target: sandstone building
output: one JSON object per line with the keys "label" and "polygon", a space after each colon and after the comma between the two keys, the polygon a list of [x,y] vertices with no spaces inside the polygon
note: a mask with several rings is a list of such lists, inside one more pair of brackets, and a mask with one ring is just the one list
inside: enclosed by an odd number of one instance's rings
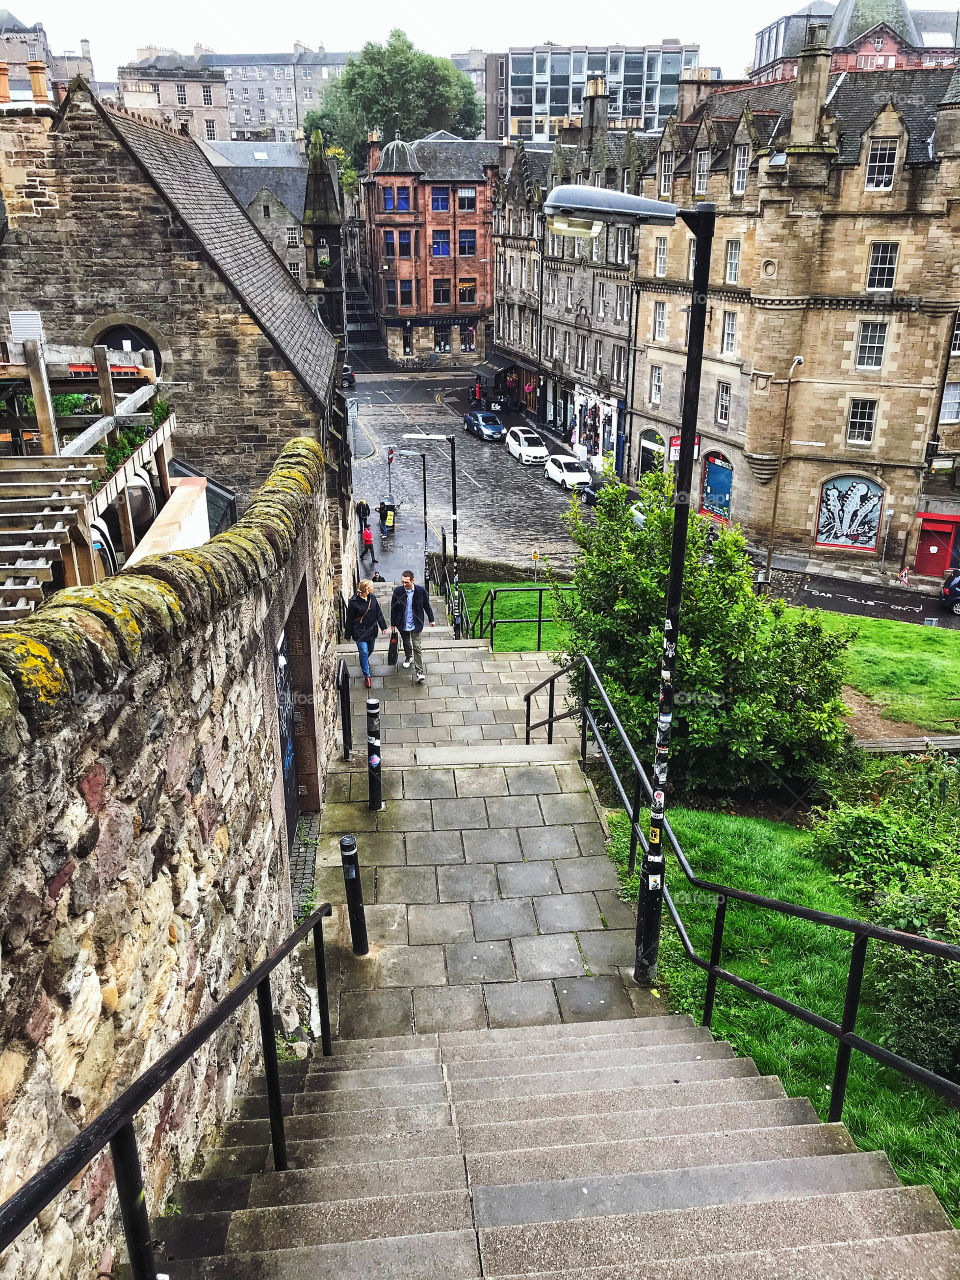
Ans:
{"label": "sandstone building", "polygon": [[149,115],[207,143],[230,138],[226,84],[222,71],[206,67],[193,58],[182,58],[178,55],[166,55],[145,63],[118,67],[118,100],[120,105],[135,113]]}

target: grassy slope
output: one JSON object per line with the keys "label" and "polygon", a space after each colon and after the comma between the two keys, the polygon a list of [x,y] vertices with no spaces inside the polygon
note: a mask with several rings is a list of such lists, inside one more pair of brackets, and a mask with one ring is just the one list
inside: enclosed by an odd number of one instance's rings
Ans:
{"label": "grassy slope", "polygon": [[[521,594],[508,593],[497,596],[495,616],[498,621],[495,630],[495,651],[520,651],[537,650],[537,627],[538,597],[535,591]],[[463,583],[463,589],[472,621],[476,616],[485,597],[491,589],[512,586],[532,587],[530,582],[506,583]],[[541,648],[545,651],[556,651],[560,646],[559,629],[552,620],[553,604],[549,591],[543,595],[543,614],[544,620]],[[504,618],[531,618],[531,622],[501,626],[499,619]],[[489,604],[486,612],[489,617]]]}
{"label": "grassy slope", "polygon": [[[862,1055],[854,1053],[843,1118],[861,1149],[884,1149],[906,1183],[931,1183],[956,1224],[960,1226],[960,1112]],[[670,816],[678,838],[700,876],[846,916],[859,916],[856,905],[826,869],[811,859],[809,835],[787,825],[679,808]],[[851,946],[850,935],[730,902],[727,914],[723,963],[729,970],[834,1020],[840,1022]],[[779,1075],[789,1095],[809,1097],[822,1118],[826,1117],[837,1046],[831,1038],[768,1005],[721,983],[718,991],[713,1028],[717,1037],[729,1040],[740,1054],[753,1056],[761,1073]],[[672,1010],[701,1018],[705,976],[687,962],[669,918],[665,916],[660,973]],[[708,957],[715,905],[707,896],[687,888],[678,868],[670,877],[672,895],[698,953]],[[625,880],[629,838],[626,816],[619,812],[613,819],[610,849],[631,897],[636,898],[636,884]],[[883,1031],[879,1011],[872,1007],[866,990],[857,1028],[860,1035],[881,1043]]]}

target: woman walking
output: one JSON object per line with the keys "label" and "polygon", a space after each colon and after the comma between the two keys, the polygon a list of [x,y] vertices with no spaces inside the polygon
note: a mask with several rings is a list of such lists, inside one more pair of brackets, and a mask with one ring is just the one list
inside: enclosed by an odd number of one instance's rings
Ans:
{"label": "woman walking", "polygon": [[373,653],[378,628],[383,635],[387,635],[387,624],[378,601],[373,592],[373,581],[364,578],[358,583],[356,595],[350,600],[347,612],[345,632],[346,638],[354,640],[357,646],[361,669],[366,687],[371,688],[369,657]]}
{"label": "woman walking", "polygon": [[368,523],[365,523],[361,531],[362,543],[362,548],[359,559],[362,561],[369,551],[371,558],[371,563],[376,564],[373,535]]}

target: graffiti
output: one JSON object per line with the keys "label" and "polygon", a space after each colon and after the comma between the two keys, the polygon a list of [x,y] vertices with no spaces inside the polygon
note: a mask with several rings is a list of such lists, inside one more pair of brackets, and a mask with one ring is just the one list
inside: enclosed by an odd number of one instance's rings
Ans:
{"label": "graffiti", "polygon": [[883,498],[883,491],[880,484],[860,476],[840,476],[825,482],[822,488],[816,540],[818,545],[856,548],[863,550],[873,550],[877,547]]}

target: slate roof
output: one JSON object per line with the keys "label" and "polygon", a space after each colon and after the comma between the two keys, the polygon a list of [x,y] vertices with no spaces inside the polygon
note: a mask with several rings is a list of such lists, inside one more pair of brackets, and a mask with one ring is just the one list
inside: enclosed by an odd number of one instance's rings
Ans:
{"label": "slate roof", "polygon": [[100,105],[98,109],[201,245],[212,264],[239,297],[309,391],[323,404],[327,399],[333,375],[336,342],[307,303],[306,297],[238,204],[196,143],[188,137],[152,124],[121,111]]}
{"label": "slate roof", "polygon": [[307,181],[307,167],[255,167],[225,166],[218,169],[219,176],[245,209],[264,188],[277,198],[299,221],[303,221]]}
{"label": "slate roof", "polygon": [[[919,10],[913,9],[912,14],[913,20],[921,38],[927,33],[934,34],[944,34],[949,36],[948,46],[952,46],[957,30],[959,15],[957,10]],[[924,43],[925,47],[936,47],[928,46]]]}
{"label": "slate roof", "polygon": [[421,171],[412,145],[397,137],[382,147],[376,173],[385,174],[414,175]]}
{"label": "slate roof", "polygon": [[836,116],[840,133],[840,163],[859,163],[861,136],[890,99],[903,117],[909,136],[906,163],[922,163],[930,160],[928,143],[935,127],[937,106],[947,96],[954,73],[952,68],[920,68],[916,69],[854,73],[843,78],[827,108]]}
{"label": "slate roof", "polygon": [[251,141],[220,141],[208,142],[200,139],[200,144],[211,163],[217,168],[236,166],[244,167],[283,168],[289,167],[306,168],[306,158],[296,143],[282,143]]}
{"label": "slate roof", "polygon": [[482,182],[485,176],[484,165],[496,165],[499,157],[500,144],[497,140],[477,139],[462,139],[451,135],[449,140],[439,140],[433,137],[416,140],[411,145],[419,169],[424,180],[474,181]]}
{"label": "slate roof", "polygon": [[922,42],[911,13],[904,0],[840,0],[827,32],[827,43],[829,47],[836,48],[850,45],[881,23],[885,24],[904,40],[915,47],[921,46]]}
{"label": "slate roof", "polygon": [[18,33],[26,33],[31,30],[17,18],[8,9],[0,9],[0,32],[13,34]]}

